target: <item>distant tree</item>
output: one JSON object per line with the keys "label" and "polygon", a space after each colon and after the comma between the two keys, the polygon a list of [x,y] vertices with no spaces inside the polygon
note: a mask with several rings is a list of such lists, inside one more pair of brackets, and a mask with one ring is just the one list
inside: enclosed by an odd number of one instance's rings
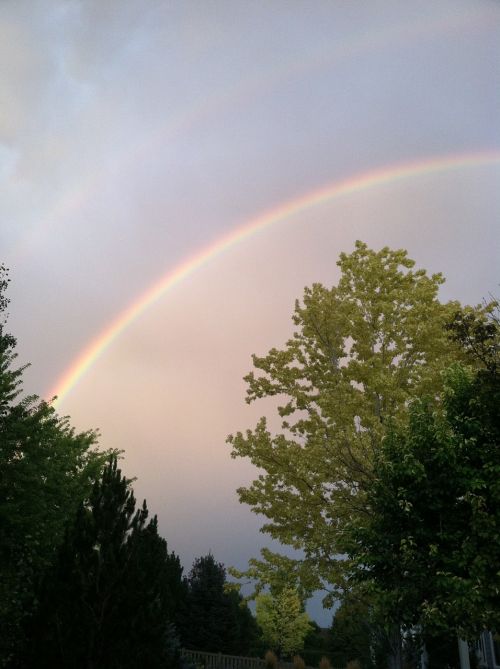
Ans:
{"label": "distant tree", "polygon": [[311,630],[311,622],[308,615],[304,611],[300,598],[296,590],[285,586],[281,591],[275,594],[267,593],[258,595],[256,599],[256,616],[257,622],[262,631],[263,638],[268,647],[277,653],[278,657],[285,656],[290,657],[304,647],[305,638]]}
{"label": "distant tree", "polygon": [[70,426],[67,418],[60,418],[51,406],[36,396],[22,396],[22,377],[26,366],[16,367],[16,339],[5,330],[6,322],[8,276],[5,267],[0,265],[0,666],[15,665],[17,656],[24,643],[22,629],[24,621],[34,606],[34,584],[39,576],[52,562],[64,535],[64,528],[100,473],[109,453],[97,452],[97,434],[92,431],[77,433]]}
{"label": "distant tree", "polygon": [[182,592],[180,563],[176,556],[167,552],[166,542],[158,536],[156,517],[147,523],[148,510],[145,503],[138,511],[129,480],[123,477],[117,466],[117,459],[113,457],[104,470],[102,478],[94,484],[90,497],[79,509],[74,524],[68,530],[56,564],[43,581],[40,592],[40,605],[31,627],[32,662],[39,667],[70,667],[76,669],[101,669],[174,666],[177,641],[173,625]]}
{"label": "distant tree", "polygon": [[256,623],[245,601],[236,591],[227,588],[226,579],[226,571],[224,565],[215,561],[212,554],[196,559],[187,580],[187,601],[182,632],[182,643],[188,649],[241,655],[248,654],[254,643],[257,633]]}
{"label": "distant tree", "polygon": [[246,600],[255,600],[258,595],[267,590],[274,595],[279,593],[286,587],[293,587],[299,596],[302,606],[311,597],[314,591],[320,589],[322,584],[317,578],[315,574],[310,572],[307,565],[285,555],[278,554],[265,547],[260,550],[261,558],[250,558],[247,569],[242,571],[230,566],[229,571],[231,576],[253,586],[253,590]]}
{"label": "distant tree", "polygon": [[318,666],[322,658],[329,659],[325,656],[329,655],[327,644],[328,639],[327,632],[328,631],[321,628],[316,621],[312,620],[310,622],[310,629],[304,640],[304,645],[300,653],[307,666],[314,667]]}
{"label": "distant tree", "polygon": [[329,632],[329,649],[334,666],[344,666],[350,661],[357,661],[362,669],[386,669],[390,638],[388,634],[390,627],[386,630],[381,622],[375,618],[372,605],[366,593],[360,589],[353,588],[345,594],[340,606],[336,611]]}

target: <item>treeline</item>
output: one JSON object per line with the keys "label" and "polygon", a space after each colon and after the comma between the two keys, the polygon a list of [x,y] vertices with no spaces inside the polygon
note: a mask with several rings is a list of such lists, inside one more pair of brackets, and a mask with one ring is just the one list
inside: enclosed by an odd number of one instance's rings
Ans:
{"label": "treeline", "polygon": [[305,644],[310,648],[323,648],[324,642],[304,612],[304,603],[293,589],[263,596],[258,603],[259,615],[253,615],[235,583],[229,584],[224,566],[210,554],[197,558],[186,576],[179,559],[159,534],[157,516],[150,517],[146,502],[137,505],[131,481],[120,471],[120,452],[99,449],[96,431],[76,432],[65,417],[60,417],[51,405],[35,396],[24,396],[22,384],[24,368],[16,365],[16,339],[6,331],[8,272],[0,265],[0,667],[14,669],[69,667],[87,669],[180,667],[180,648],[234,655],[263,657],[268,648],[288,659]]}
{"label": "treeline", "polygon": [[226,570],[211,554],[197,559],[186,577],[179,560],[159,534],[157,517],[150,517],[145,500],[138,508],[130,481],[119,470],[119,452],[98,450],[98,434],[93,431],[78,433],[50,405],[35,396],[22,396],[22,376],[25,368],[16,366],[16,339],[6,331],[6,319],[8,275],[3,265],[0,271],[0,667],[41,667],[103,668],[178,667],[180,647],[235,654],[249,654],[258,640],[258,629],[254,618],[238,591],[226,589]]}

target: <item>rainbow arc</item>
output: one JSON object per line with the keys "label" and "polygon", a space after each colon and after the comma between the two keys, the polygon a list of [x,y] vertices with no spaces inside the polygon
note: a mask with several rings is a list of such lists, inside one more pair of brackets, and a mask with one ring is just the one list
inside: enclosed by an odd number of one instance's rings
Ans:
{"label": "rainbow arc", "polygon": [[81,352],[70,364],[46,396],[50,399],[57,395],[54,406],[60,405],[86,373],[121,334],[147,310],[183,281],[207,264],[259,232],[319,205],[350,195],[378,187],[424,176],[500,164],[500,150],[465,154],[440,156],[414,162],[388,166],[354,175],[345,179],[336,181],[286,202],[266,211],[210,244],[165,273],[138,298],[108,324]]}

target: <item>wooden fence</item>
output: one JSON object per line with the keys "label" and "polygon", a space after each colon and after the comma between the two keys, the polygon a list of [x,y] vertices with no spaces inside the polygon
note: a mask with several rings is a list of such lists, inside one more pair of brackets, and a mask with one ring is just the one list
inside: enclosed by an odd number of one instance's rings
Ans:
{"label": "wooden fence", "polygon": [[264,669],[265,664],[264,660],[257,658],[242,657],[220,654],[222,653],[213,653],[187,650],[183,649],[180,655],[189,662],[197,667],[201,667],[204,669]]}
{"label": "wooden fence", "polygon": [[[181,656],[196,667],[206,669],[265,669],[265,662],[263,659],[251,657],[243,657],[198,651],[182,649]],[[279,661],[278,665],[278,669],[294,669],[293,663]],[[305,669],[312,669],[310,666]]]}

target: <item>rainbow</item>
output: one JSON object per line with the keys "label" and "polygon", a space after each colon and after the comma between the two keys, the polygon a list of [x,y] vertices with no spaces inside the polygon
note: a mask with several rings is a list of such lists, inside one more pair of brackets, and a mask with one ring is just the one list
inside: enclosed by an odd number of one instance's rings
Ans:
{"label": "rainbow", "polygon": [[375,170],[356,174],[343,180],[334,182],[279,205],[252,219],[204,248],[163,275],[138,298],[101,331],[67,368],[47,395],[56,407],[60,404],[105,351],[121,334],[149,308],[159,301],[165,294],[205,265],[262,230],[312,208],[344,196],[355,194],[387,184],[391,184],[418,177],[466,169],[500,164],[500,149],[467,154],[439,156],[419,161],[383,167]]}
{"label": "rainbow", "polygon": [[118,173],[148,159],[152,152],[157,151],[159,146],[187,134],[196,126],[202,126],[203,122],[242,107],[268,94],[278,86],[291,79],[306,76],[312,72],[341,65],[343,61],[354,57],[358,58],[377,49],[404,46],[414,42],[452,31],[469,31],[491,25],[493,10],[475,10],[462,13],[447,13],[431,22],[425,16],[409,24],[405,22],[392,25],[374,33],[362,32],[347,36],[346,40],[338,44],[332,44],[330,51],[325,52],[323,46],[307,57],[301,56],[267,71],[264,76],[256,76],[250,79],[244,78],[229,89],[217,92],[212,99],[198,101],[174,114],[165,122],[115,155],[109,163],[95,169],[85,178],[79,178],[78,185],[67,192],[47,211],[42,220],[27,238],[21,237],[8,257],[8,265],[16,265],[22,261],[62,225],[67,221],[68,217],[81,210],[98,190]]}

